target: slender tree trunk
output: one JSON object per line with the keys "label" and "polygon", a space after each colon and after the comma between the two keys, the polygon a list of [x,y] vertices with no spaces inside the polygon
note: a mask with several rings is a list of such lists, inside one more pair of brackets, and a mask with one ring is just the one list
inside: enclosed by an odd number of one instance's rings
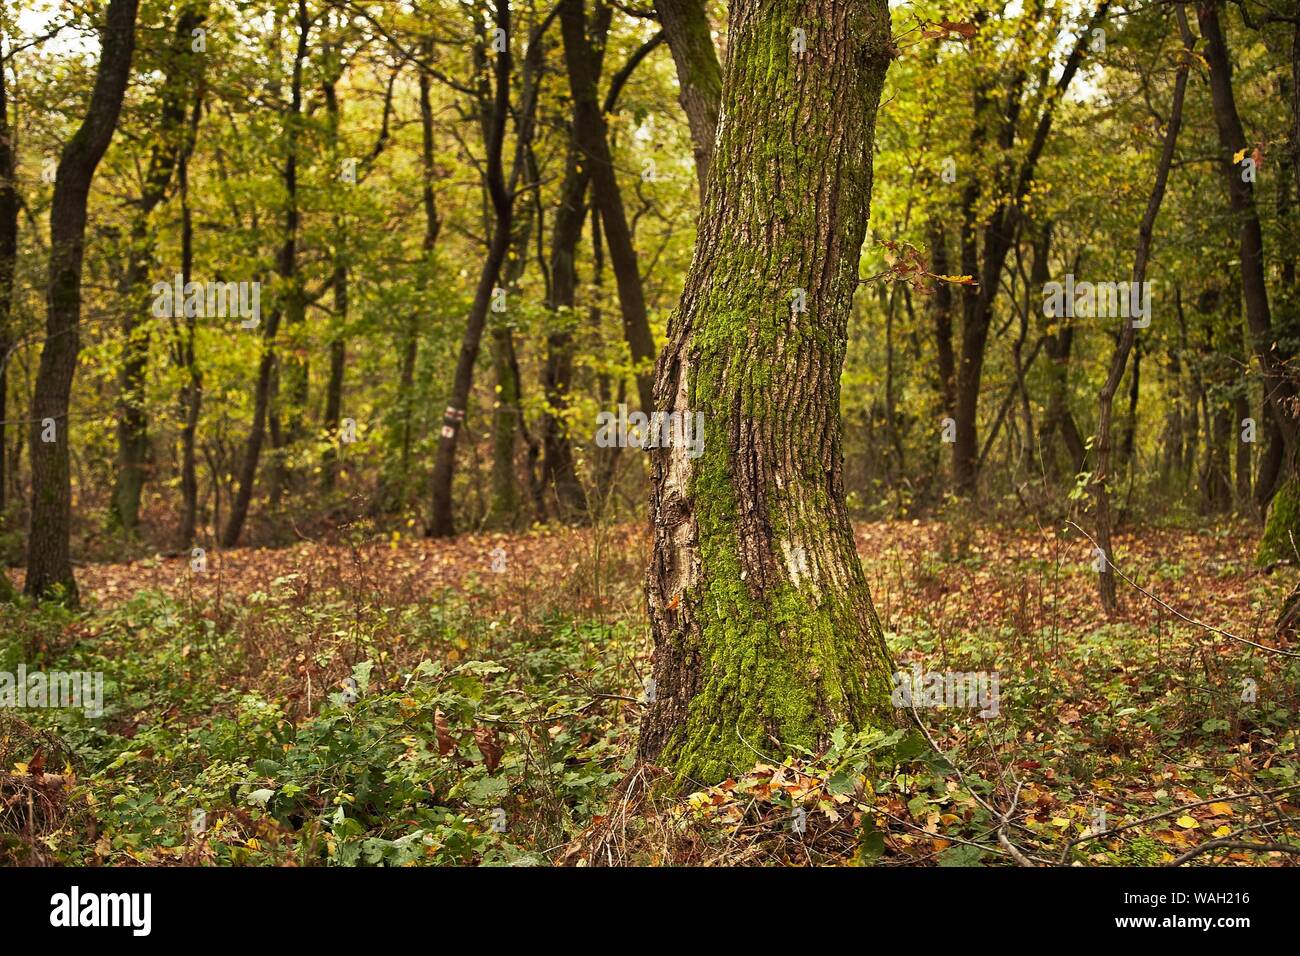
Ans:
{"label": "slender tree trunk", "polygon": [[490,345],[497,385],[493,421],[492,488],[487,521],[491,527],[514,528],[520,524],[522,516],[522,500],[516,458],[521,422],[521,386],[511,327],[505,322],[498,322],[492,328]]}
{"label": "slender tree trunk", "polygon": [[586,498],[577,476],[566,414],[573,381],[574,333],[576,322],[576,256],[586,214],[585,197],[589,176],[577,144],[570,143],[559,203],[552,228],[550,258],[550,299],[546,304],[551,313],[551,330],[547,338],[547,355],[543,373],[543,387],[547,408],[541,428],[544,452],[543,483],[554,496],[556,511],[561,520],[572,520],[586,513]]}
{"label": "slender tree trunk", "polygon": [[[506,186],[502,155],[510,103],[511,54],[508,44],[496,54],[494,99],[484,123],[486,151],[486,182],[494,217],[491,236],[464,331],[453,380],[449,404],[444,413],[432,474],[430,522],[425,532],[428,537],[452,537],[455,533],[452,493],[457,445],[471,390],[474,370],[497,278],[510,246],[513,215],[513,199]],[[496,27],[509,37],[510,11],[507,0],[497,0],[494,13]],[[481,103],[481,109],[488,111],[487,103]]]}
{"label": "slender tree trunk", "polygon": [[1231,467],[1232,415],[1233,405],[1216,389],[1213,395],[1207,393],[1206,398],[1207,444],[1206,442],[1202,485],[1204,510],[1206,514],[1222,514],[1230,510],[1232,502]]}
{"label": "slender tree trunk", "polygon": [[325,404],[322,424],[330,439],[330,444],[323,455],[322,468],[322,486],[329,491],[335,487],[338,476],[340,431],[344,385],[347,361],[347,341],[344,329],[349,309],[349,272],[343,251],[336,249],[332,283],[334,310],[333,321],[338,324],[328,344],[329,366]]}
{"label": "slender tree trunk", "polygon": [[[964,197],[962,270],[979,278],[976,286],[964,286],[961,356],[957,372],[956,439],[954,446],[954,472],[958,493],[973,497],[977,490],[979,445],[977,437],[978,409],[987,341],[993,317],[993,308],[1008,254],[1014,240],[1016,219],[1021,213],[1021,205],[1035,177],[1037,166],[1052,127],[1056,108],[1065,95],[1081,63],[1091,29],[1104,20],[1110,0],[1101,0],[1085,29],[1078,36],[1059,77],[1047,97],[1020,168],[1008,174],[1009,193],[1000,197],[982,232],[982,247],[976,257],[972,212],[978,189]],[[998,142],[999,150],[1006,155],[1014,144],[1016,121],[1019,111],[1019,95],[1012,99],[1013,108],[1008,111]],[[976,116],[990,105],[976,97]],[[981,149],[982,140],[971,145]]]}
{"label": "slender tree trunk", "polygon": [[[512,240],[515,189],[530,147],[537,96],[536,77],[541,67],[541,42],[555,12],[533,29],[525,56],[514,167],[507,185],[503,161],[505,133],[510,111],[511,54],[508,46],[496,55],[494,67],[495,87],[490,102],[484,93],[480,106],[486,149],[485,180],[494,219],[488,248],[464,332],[453,380],[450,403],[445,410],[433,468],[430,521],[425,534],[430,537],[449,537],[455,534],[452,494],[457,443],[466,413],[477,358],[494,289]],[[494,10],[495,26],[509,36],[511,15],[508,0],[498,0]]]}
{"label": "slender tree trunk", "polygon": [[[576,319],[572,263],[578,237],[572,237],[573,244],[564,254],[554,250],[552,257],[554,330],[547,338],[547,358],[543,373],[543,382],[548,410],[543,420],[543,445],[544,449],[543,482],[554,496],[557,515],[563,520],[575,520],[584,515],[587,509],[586,497],[576,472],[572,443],[566,416],[573,379],[573,326]],[[570,271],[566,277],[556,270],[557,259],[566,258]],[[557,234],[553,247],[561,244],[561,238]],[[577,224],[580,235],[582,223],[580,219]]]}
{"label": "slender tree trunk", "polygon": [[[849,319],[869,212],[875,116],[885,73],[893,52],[885,0],[734,0],[731,19],[719,136],[691,269],[656,374],[658,406],[680,416],[704,415],[704,435],[698,458],[684,442],[652,451],[654,552],[647,580],[654,651],[655,695],[642,727],[640,754],[686,777],[713,783],[787,747],[818,748],[836,725],[885,728],[898,720],[890,701],[889,657],[858,558],[844,500],[839,393]],[[795,28],[806,30],[806,52],[791,50]]]}
{"label": "slender tree trunk", "polygon": [[[19,201],[16,176],[16,154],[13,130],[10,125],[5,71],[0,67],[0,520],[6,508],[8,483],[6,469],[7,446],[6,433],[9,361],[16,337],[12,322],[12,312],[17,256]],[[0,42],[0,63],[4,56],[4,45]]]}
{"label": "slender tree trunk", "polygon": [[[434,127],[431,97],[431,78],[426,68],[420,68],[418,80],[422,138],[421,143],[421,195],[424,214],[424,231],[422,241],[422,261],[421,288],[426,291],[434,269],[435,251],[441,226],[434,184],[436,173],[434,161]],[[399,373],[400,456],[399,461],[400,485],[404,496],[408,477],[413,434],[412,424],[415,372],[419,348],[419,316],[411,315],[404,330]],[[428,59],[433,49],[431,41],[426,41],[422,47],[422,55]]]}
{"label": "slender tree trunk", "polygon": [[[554,496],[556,513],[562,520],[573,521],[585,518],[589,507],[583,487],[578,478],[566,414],[573,381],[574,333],[576,325],[576,253],[588,212],[587,195],[592,169],[583,145],[595,134],[588,128],[585,141],[579,137],[580,124],[590,124],[589,104],[575,101],[559,205],[553,226],[549,266],[550,280],[547,305],[552,314],[542,381],[547,409],[543,419],[542,443],[545,454],[542,480],[547,491]],[[590,54],[582,77],[599,77],[603,65],[605,40],[612,10],[603,4],[597,10],[585,41]],[[601,111],[605,116],[614,113],[621,87],[656,42],[653,38],[637,50],[612,80]],[[591,212],[593,232],[599,234],[599,212]],[[601,251],[597,248],[593,251],[599,262]]]}
{"label": "slender tree trunk", "polygon": [[[196,437],[202,399],[202,376],[197,363],[195,348],[197,317],[187,315],[177,331],[174,360],[185,371],[186,379],[180,391],[181,425],[181,475],[182,513],[180,533],[182,547],[189,548],[196,538],[198,509],[198,488],[196,454]],[[202,90],[195,97],[190,128],[190,137],[180,157],[178,175],[182,219],[181,224],[181,266],[183,283],[190,282],[193,270],[193,221],[189,195],[189,165],[202,108]]]}
{"label": "slender tree trunk", "polygon": [[1291,554],[1290,539],[1300,527],[1300,478],[1297,474],[1296,451],[1297,426],[1293,405],[1297,390],[1285,367],[1290,353],[1277,341],[1272,326],[1264,262],[1262,230],[1254,196],[1254,186],[1233,156],[1248,147],[1232,84],[1232,66],[1220,14],[1221,0],[1204,0],[1198,6],[1198,21],[1206,43],[1205,54],[1208,63],[1212,105],[1219,139],[1222,167],[1228,188],[1231,208],[1239,230],[1240,268],[1247,323],[1260,369],[1267,387],[1268,404],[1284,440],[1283,482],[1273,503],[1257,557],[1259,563],[1268,563]]}
{"label": "slender tree trunk", "polygon": [[649,369],[654,360],[655,350],[637,258],[609,147],[605,120],[597,96],[598,71],[586,25],[585,0],[560,0],[559,7],[567,70],[574,107],[574,134],[581,150],[590,163],[595,206],[600,210],[621,306],[625,336],[633,360],[640,370],[636,377],[642,406],[647,412],[653,408],[653,376]]}
{"label": "slender tree trunk", "polygon": [[1242,384],[1244,389],[1234,397],[1234,416],[1233,429],[1235,436],[1235,482],[1237,503],[1241,506],[1248,506],[1252,497],[1252,469],[1250,444],[1241,440],[1240,432],[1243,420],[1250,416],[1250,402]]}
{"label": "slender tree trunk", "polygon": [[[588,311],[588,324],[599,342],[601,338],[603,315],[600,303],[604,284],[604,249],[600,216],[594,212],[590,217],[590,228],[592,263],[592,303]],[[616,444],[606,448],[595,447],[592,451],[595,461],[595,502],[589,506],[597,517],[608,498],[614,481],[617,464],[622,449]],[[620,378],[616,392],[612,387],[611,377],[606,371],[596,374],[595,387],[600,406],[609,410],[626,402],[626,381]]]}
{"label": "slender tree trunk", "polygon": [[[347,344],[346,331],[349,309],[349,269],[347,247],[348,236],[344,215],[337,211],[333,218],[333,258],[331,284],[333,299],[333,311],[328,345],[329,365],[322,425],[330,443],[322,454],[321,473],[322,488],[327,491],[333,490],[338,480],[340,430],[344,384],[347,362]],[[322,85],[326,105],[330,153],[337,170],[341,161],[339,153],[340,112],[337,94],[337,78]],[[334,54],[332,47],[327,47],[327,59]]]}
{"label": "slender tree trunk", "polygon": [[[297,255],[299,219],[297,168],[302,99],[303,70],[307,54],[311,23],[304,0],[297,0],[298,37],[291,78],[291,99],[285,119],[285,156],[282,174],[286,202],[283,239],[277,257],[277,272],[282,284],[282,301],[275,306],[263,326],[258,374],[255,386],[253,419],[240,462],[237,491],[231,503],[230,512],[220,540],[223,547],[230,548],[238,544],[250,505],[269,418],[275,448],[281,445],[278,422],[273,408],[276,370],[276,339],[283,315],[293,322],[300,322],[304,304],[298,284]],[[277,473],[270,497],[274,506],[278,497],[279,477]]]}
{"label": "slender tree trunk", "polygon": [[[493,423],[491,494],[486,522],[489,526],[501,528],[519,527],[523,517],[521,492],[516,454],[523,428],[522,387],[511,322],[507,311],[492,322],[489,344],[496,382]],[[505,267],[502,285],[507,291],[508,301],[515,299],[528,259],[528,250],[536,212],[529,205],[517,219],[513,242],[514,250]]]}
{"label": "slender tree trunk", "polygon": [[[953,416],[956,404],[956,381],[955,358],[953,347],[953,300],[952,287],[948,282],[936,282],[934,293],[931,299],[931,311],[935,333],[940,403],[944,416]],[[936,219],[930,226],[931,272],[940,275],[950,274],[951,269],[945,232],[941,223]]]}
{"label": "slender tree trunk", "polygon": [[149,270],[153,263],[154,237],[150,220],[154,211],[167,196],[187,132],[187,107],[191,90],[200,79],[202,54],[193,49],[193,30],[204,20],[206,3],[183,8],[178,16],[168,52],[164,82],[161,89],[156,143],[152,149],[142,190],[130,229],[130,245],[124,282],[123,351],[118,383],[117,414],[118,465],[111,502],[111,516],[129,536],[137,531],[141,498],[148,475],[150,447],[145,392],[151,338],[145,291]]}
{"label": "slender tree trunk", "polygon": [[138,0],[109,0],[101,33],[101,56],[84,121],[63,150],[57,170],[50,215],[50,248],[47,322],[32,405],[31,451],[32,463],[32,499],[24,593],[43,598],[60,589],[71,604],[79,599],[70,556],[71,493],[70,470],[70,398],[79,350],[81,280],[88,197],[93,177],[115,131],[130,73]]}
{"label": "slender tree trunk", "polygon": [[[1099,578],[1099,593],[1102,606],[1108,615],[1116,614],[1118,608],[1113,567],[1112,524],[1109,487],[1111,460],[1111,423],[1114,396],[1123,376],[1129,353],[1133,349],[1137,331],[1132,318],[1124,318],[1108,375],[1098,396],[1098,425],[1095,451],[1096,459],[1092,487],[1096,516],[1096,541],[1103,553]],[[1176,77],[1167,129],[1153,184],[1139,229],[1132,273],[1133,288],[1141,290],[1150,258],[1154,228],[1163,200],[1181,126],[1188,72],[1194,54],[1195,40],[1191,33],[1183,4],[1178,2],[1174,7],[1184,51]],[[1138,386],[1138,369],[1135,361],[1132,376],[1134,405]]]}
{"label": "slender tree trunk", "polygon": [[1120,435],[1114,472],[1121,476],[1131,473],[1135,455],[1141,382],[1142,345],[1140,339],[1135,341],[1132,352],[1133,358],[1132,367],[1129,374],[1127,410]]}
{"label": "slender tree trunk", "polygon": [[675,64],[679,87],[679,100],[686,115],[694,152],[700,195],[704,195],[716,137],[722,86],[722,73],[713,41],[704,0],[656,0],[655,5]]}
{"label": "slender tree trunk", "polygon": [[1082,471],[1086,456],[1086,448],[1070,407],[1069,369],[1074,335],[1072,320],[1066,317],[1063,325],[1046,338],[1046,349],[1049,362],[1049,390],[1047,407],[1039,437],[1039,445],[1045,457],[1051,462],[1050,473],[1054,477],[1058,474],[1055,454],[1051,452],[1049,441],[1053,434],[1059,431],[1068,459],[1069,476],[1071,480]]}

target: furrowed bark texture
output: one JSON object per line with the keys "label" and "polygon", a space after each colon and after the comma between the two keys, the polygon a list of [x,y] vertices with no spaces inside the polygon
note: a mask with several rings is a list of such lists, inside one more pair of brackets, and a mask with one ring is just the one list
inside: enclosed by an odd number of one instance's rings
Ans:
{"label": "furrowed bark texture", "polygon": [[[788,745],[817,748],[836,725],[891,727],[898,718],[889,701],[889,655],[859,562],[844,502],[838,392],[849,316],[869,212],[875,115],[891,51],[889,16],[885,0],[790,0],[733,2],[719,136],[691,269],[656,372],[656,408],[705,417],[701,455],[680,444],[652,451],[654,550],[648,577],[648,601],[655,641],[654,698],[642,728],[640,755],[675,771],[681,780],[717,781]],[[794,29],[806,30],[806,53],[792,52]],[[791,307],[797,289],[806,291],[806,312]]]}

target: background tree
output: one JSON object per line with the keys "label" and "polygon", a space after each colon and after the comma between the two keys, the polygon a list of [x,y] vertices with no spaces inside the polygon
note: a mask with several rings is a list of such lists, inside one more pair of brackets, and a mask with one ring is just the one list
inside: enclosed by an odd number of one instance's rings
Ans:
{"label": "background tree", "polygon": [[46,330],[31,408],[32,501],[24,590],[27,595],[43,597],[60,590],[72,604],[79,598],[70,557],[71,490],[69,405],[79,350],[82,269],[87,205],[92,179],[114,133],[130,74],[138,0],[110,0],[104,15],[99,65],[83,122],[63,150],[58,165],[50,214],[50,248]]}

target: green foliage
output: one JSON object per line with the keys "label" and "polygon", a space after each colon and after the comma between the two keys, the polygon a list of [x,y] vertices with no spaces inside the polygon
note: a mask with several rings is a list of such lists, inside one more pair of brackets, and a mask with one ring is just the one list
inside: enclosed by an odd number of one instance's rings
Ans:
{"label": "green foliage", "polygon": [[[612,675],[610,660],[593,653],[627,639],[621,628],[556,622],[544,647],[518,634],[495,642],[490,659],[422,660],[399,672],[364,659],[351,666],[348,682],[334,690],[319,686],[310,713],[303,713],[304,688],[277,698],[231,682],[245,661],[210,621],[157,594],[145,594],[111,614],[88,619],[47,608],[27,627],[27,637],[55,644],[66,630],[93,627],[94,635],[41,660],[44,668],[104,671],[106,714],[97,721],[71,711],[30,711],[30,720],[57,732],[80,762],[73,802],[83,801],[96,822],[96,840],[71,825],[46,837],[48,847],[67,863],[164,862],[321,865],[535,864],[588,821],[627,761],[610,737],[622,727],[613,710],[582,690],[605,685]],[[0,666],[11,667],[19,644],[5,641]],[[283,615],[258,620],[256,610],[243,622],[270,629]],[[459,621],[435,613],[427,619],[450,629]],[[448,631],[432,630],[420,637],[447,641]],[[34,754],[13,752],[0,758],[29,761]],[[205,829],[195,833],[195,812],[202,811]]]}

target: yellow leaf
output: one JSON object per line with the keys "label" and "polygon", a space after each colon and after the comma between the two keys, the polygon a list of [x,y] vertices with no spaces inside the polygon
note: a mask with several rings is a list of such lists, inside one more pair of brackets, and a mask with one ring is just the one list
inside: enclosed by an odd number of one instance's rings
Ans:
{"label": "yellow leaf", "polygon": [[1216,802],[1209,805],[1210,811],[1219,816],[1229,816],[1233,814],[1233,810],[1230,804],[1223,802]]}
{"label": "yellow leaf", "polygon": [[1244,157],[1247,151],[1245,147],[1233,154],[1233,164],[1239,164]]}
{"label": "yellow leaf", "polygon": [[1189,815],[1185,814],[1177,819],[1177,825],[1186,829],[1190,829],[1199,828],[1199,821]]}

